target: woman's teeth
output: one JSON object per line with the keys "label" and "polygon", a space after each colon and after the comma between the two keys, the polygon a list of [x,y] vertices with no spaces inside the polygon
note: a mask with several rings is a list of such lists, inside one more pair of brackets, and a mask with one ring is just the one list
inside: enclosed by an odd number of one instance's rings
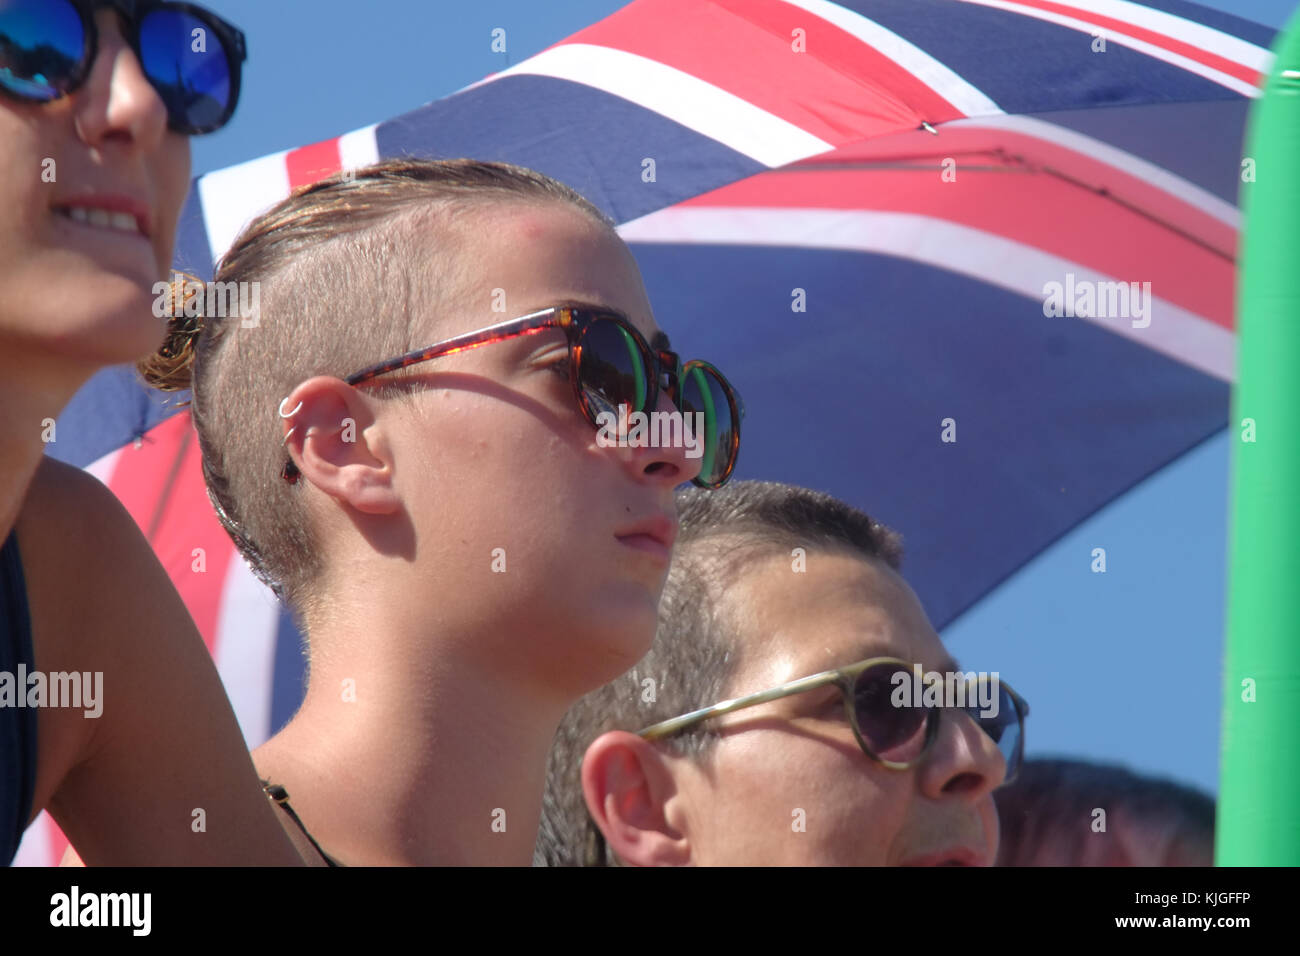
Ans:
{"label": "woman's teeth", "polygon": [[73,207],[59,208],[58,213],[76,222],[96,227],[134,234],[142,234],[135,216],[128,213],[112,212],[99,208]]}

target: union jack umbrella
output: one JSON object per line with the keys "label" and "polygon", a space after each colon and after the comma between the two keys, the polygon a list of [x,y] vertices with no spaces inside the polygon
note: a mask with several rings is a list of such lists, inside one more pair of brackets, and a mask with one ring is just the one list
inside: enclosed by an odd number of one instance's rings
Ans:
{"label": "union jack umbrella", "polygon": [[[736,477],[782,480],[833,492],[906,533],[908,577],[938,629],[947,626],[1092,513],[1226,429],[1235,347],[1232,300],[1246,110],[1268,69],[1275,30],[1201,5],[1172,0],[639,0],[531,58],[411,113],[325,141],[208,174],[195,181],[181,220],[176,266],[205,276],[245,223],[297,186],[390,156],[471,157],[520,163],[565,181],[606,210],[638,258],[657,317],[683,351],[719,362],[746,398],[746,435]],[[61,417],[50,453],[93,472],[126,503],[172,576],[216,662],[251,748],[291,717],[302,696],[303,665],[296,627],[244,564],[210,510],[188,414],[139,385],[130,369],[109,369],[90,382]],[[27,833],[17,863],[56,863],[66,843],[44,815]]]}

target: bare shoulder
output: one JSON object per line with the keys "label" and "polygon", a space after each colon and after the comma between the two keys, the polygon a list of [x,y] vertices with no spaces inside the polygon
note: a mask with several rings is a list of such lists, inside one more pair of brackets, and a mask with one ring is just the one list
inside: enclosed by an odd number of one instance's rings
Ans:
{"label": "bare shoulder", "polygon": [[[111,490],[88,472],[47,457],[38,469],[23,504],[16,526],[33,609],[34,635],[52,647],[61,640],[94,645],[117,624],[124,640],[131,640],[142,631],[133,625],[141,606],[180,606],[172,585],[140,528]],[[186,614],[171,614],[172,624],[192,628]],[[38,612],[47,623],[43,634],[35,634]]]}
{"label": "bare shoulder", "polygon": [[[169,585],[148,544],[130,516],[109,489],[90,474],[46,456],[32,479],[15,525],[29,604],[36,669],[45,673],[121,672],[120,662],[139,632],[126,625],[131,618],[130,605],[139,603],[142,584]],[[92,753],[102,721],[86,720],[75,710],[43,707],[38,718],[38,765],[34,810],[40,809],[51,801],[69,772]]]}
{"label": "bare shoulder", "polygon": [[95,548],[99,544],[146,544],[129,514],[109,489],[88,472],[46,456],[38,468],[23,503],[18,523],[24,555],[56,551],[64,562],[78,563],[84,566],[105,566]]}
{"label": "bare shoulder", "polygon": [[[77,468],[47,457],[35,474],[19,514],[16,528],[28,590],[37,655],[57,664],[77,665],[78,670],[101,670],[105,653],[119,660],[124,642],[135,642],[143,629],[132,626],[142,606],[154,605],[160,591],[174,595],[174,589],[137,524],[111,491],[93,476]],[[173,624],[185,628],[188,615],[173,615]]]}
{"label": "bare shoulder", "polygon": [[38,715],[38,756],[35,810],[47,809],[90,865],[193,865],[302,864],[257,782],[234,714],[199,632],[146,538],[112,492],[90,474],[49,459],[39,467],[20,511],[17,528],[30,609],[37,670],[92,676],[96,689],[97,709],[46,706]]}

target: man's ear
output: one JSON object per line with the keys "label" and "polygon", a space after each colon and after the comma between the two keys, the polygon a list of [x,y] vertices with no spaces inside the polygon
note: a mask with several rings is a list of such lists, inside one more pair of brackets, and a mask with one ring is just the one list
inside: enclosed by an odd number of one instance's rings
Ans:
{"label": "man's ear", "polygon": [[286,453],[291,456],[302,478],[332,497],[364,514],[387,514],[397,511],[401,505],[393,484],[393,470],[389,445],[365,398],[357,389],[334,377],[318,376],[300,383],[281,404],[279,411],[283,424]]}
{"label": "man's ear", "polygon": [[623,731],[611,731],[600,736],[587,747],[581,770],[583,793],[588,809],[610,848],[624,863],[641,866],[690,864],[691,848],[688,835],[682,826],[681,795],[668,760],[652,744],[633,734]]}

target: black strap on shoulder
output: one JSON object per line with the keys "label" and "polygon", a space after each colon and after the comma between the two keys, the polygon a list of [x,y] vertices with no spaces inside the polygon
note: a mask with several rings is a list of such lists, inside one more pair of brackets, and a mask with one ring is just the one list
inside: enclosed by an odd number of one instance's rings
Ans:
{"label": "black strap on shoulder", "polygon": [[326,854],[319,844],[306,828],[290,804],[287,790],[281,785],[271,784],[263,779],[262,784],[264,790],[277,804],[283,808],[327,864],[330,868],[343,866]]}

